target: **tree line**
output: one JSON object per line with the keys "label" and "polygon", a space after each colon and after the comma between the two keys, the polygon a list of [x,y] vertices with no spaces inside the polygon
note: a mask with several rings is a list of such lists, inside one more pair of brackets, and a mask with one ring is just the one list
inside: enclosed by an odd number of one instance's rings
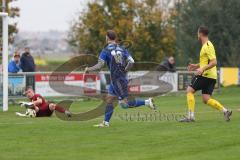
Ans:
{"label": "tree line", "polygon": [[198,61],[199,57],[199,52],[201,45],[197,39],[197,30],[199,26],[204,25],[210,29],[210,39],[215,44],[219,65],[224,66],[238,66],[240,59],[239,49],[240,31],[240,0],[184,0],[180,1],[166,11],[159,5],[158,0],[98,0],[88,2],[87,9],[79,14],[78,19],[74,21],[69,32],[68,43],[80,53],[86,53],[98,55],[105,44],[105,34],[107,29],[114,29],[118,34],[119,40],[128,40],[132,42],[130,50],[134,57],[138,61],[145,61],[160,62],[163,58],[171,55],[176,57],[178,65],[181,66],[191,61]]}
{"label": "tree line", "polygon": [[[219,66],[240,66],[239,44],[240,38],[240,0],[182,0],[172,1],[167,9],[160,5],[158,0],[92,0],[87,4],[87,8],[82,12],[79,13],[77,19],[74,20],[70,28],[67,40],[73,50],[78,53],[85,53],[97,55],[105,45],[105,34],[107,29],[113,29],[117,32],[119,41],[126,40],[130,41],[132,44],[129,50],[137,61],[159,62],[164,58],[168,56],[176,56],[177,66],[184,66],[190,62],[196,62],[199,58],[199,52],[201,45],[197,39],[197,30],[199,26],[203,25],[208,27],[210,31],[210,39],[215,46]],[[7,4],[6,10],[9,14],[11,19],[19,16],[19,7],[9,7],[10,3],[17,0],[6,0]],[[16,23],[9,25],[9,42],[13,43],[15,35],[18,31]],[[0,25],[0,35],[2,38],[2,28]],[[2,7],[2,0],[0,4]]]}

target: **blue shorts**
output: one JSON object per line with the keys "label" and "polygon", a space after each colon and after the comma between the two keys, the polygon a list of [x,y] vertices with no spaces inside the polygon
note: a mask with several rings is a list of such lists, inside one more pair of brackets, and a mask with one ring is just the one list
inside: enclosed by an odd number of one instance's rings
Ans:
{"label": "blue shorts", "polygon": [[118,100],[123,100],[123,99],[128,97],[128,80],[125,78],[121,78],[123,79],[119,79],[112,81],[110,85],[108,90],[108,94],[118,97]]}

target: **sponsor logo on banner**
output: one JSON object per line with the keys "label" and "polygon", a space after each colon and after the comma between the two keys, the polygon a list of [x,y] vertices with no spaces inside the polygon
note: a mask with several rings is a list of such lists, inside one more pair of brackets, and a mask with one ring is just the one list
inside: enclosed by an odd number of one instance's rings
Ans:
{"label": "sponsor logo on banner", "polygon": [[[52,75],[51,77],[51,81],[82,81],[83,77],[83,75],[81,74],[71,74],[67,75],[60,74],[56,75]],[[41,82],[45,81],[49,81],[50,79],[50,74],[36,74],[35,77],[35,81],[41,81]]]}
{"label": "sponsor logo on banner", "polygon": [[129,92],[134,93],[140,93],[140,85],[131,85],[133,86],[128,86],[128,88]]}
{"label": "sponsor logo on banner", "polygon": [[158,89],[159,87],[160,86],[152,85],[141,85],[141,89],[140,87],[141,92],[146,92]]}

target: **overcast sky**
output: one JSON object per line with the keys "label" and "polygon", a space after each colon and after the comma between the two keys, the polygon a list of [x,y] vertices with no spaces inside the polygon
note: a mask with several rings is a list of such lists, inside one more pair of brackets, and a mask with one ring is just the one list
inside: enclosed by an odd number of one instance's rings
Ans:
{"label": "overcast sky", "polygon": [[90,0],[17,0],[19,1],[13,3],[12,5],[14,6],[18,6],[20,9],[20,18],[17,19],[19,31],[38,31],[59,30],[67,30],[69,29],[69,25],[72,19],[77,17],[76,14],[86,8],[86,3]]}

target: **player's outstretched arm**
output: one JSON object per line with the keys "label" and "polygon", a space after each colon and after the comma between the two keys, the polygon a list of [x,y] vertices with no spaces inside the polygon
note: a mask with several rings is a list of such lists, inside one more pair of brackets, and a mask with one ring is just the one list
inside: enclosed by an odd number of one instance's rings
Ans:
{"label": "player's outstretched arm", "polygon": [[39,96],[36,101],[33,101],[34,106],[36,106],[42,104],[42,100]]}
{"label": "player's outstretched arm", "polygon": [[103,67],[105,62],[104,61],[104,60],[99,59],[97,64],[91,67],[86,67],[85,69],[85,73],[91,72],[92,71],[99,70]]}
{"label": "player's outstretched arm", "polygon": [[34,108],[34,106],[32,102],[25,102],[21,101],[20,103],[19,101],[19,105],[22,107],[30,108]]}

